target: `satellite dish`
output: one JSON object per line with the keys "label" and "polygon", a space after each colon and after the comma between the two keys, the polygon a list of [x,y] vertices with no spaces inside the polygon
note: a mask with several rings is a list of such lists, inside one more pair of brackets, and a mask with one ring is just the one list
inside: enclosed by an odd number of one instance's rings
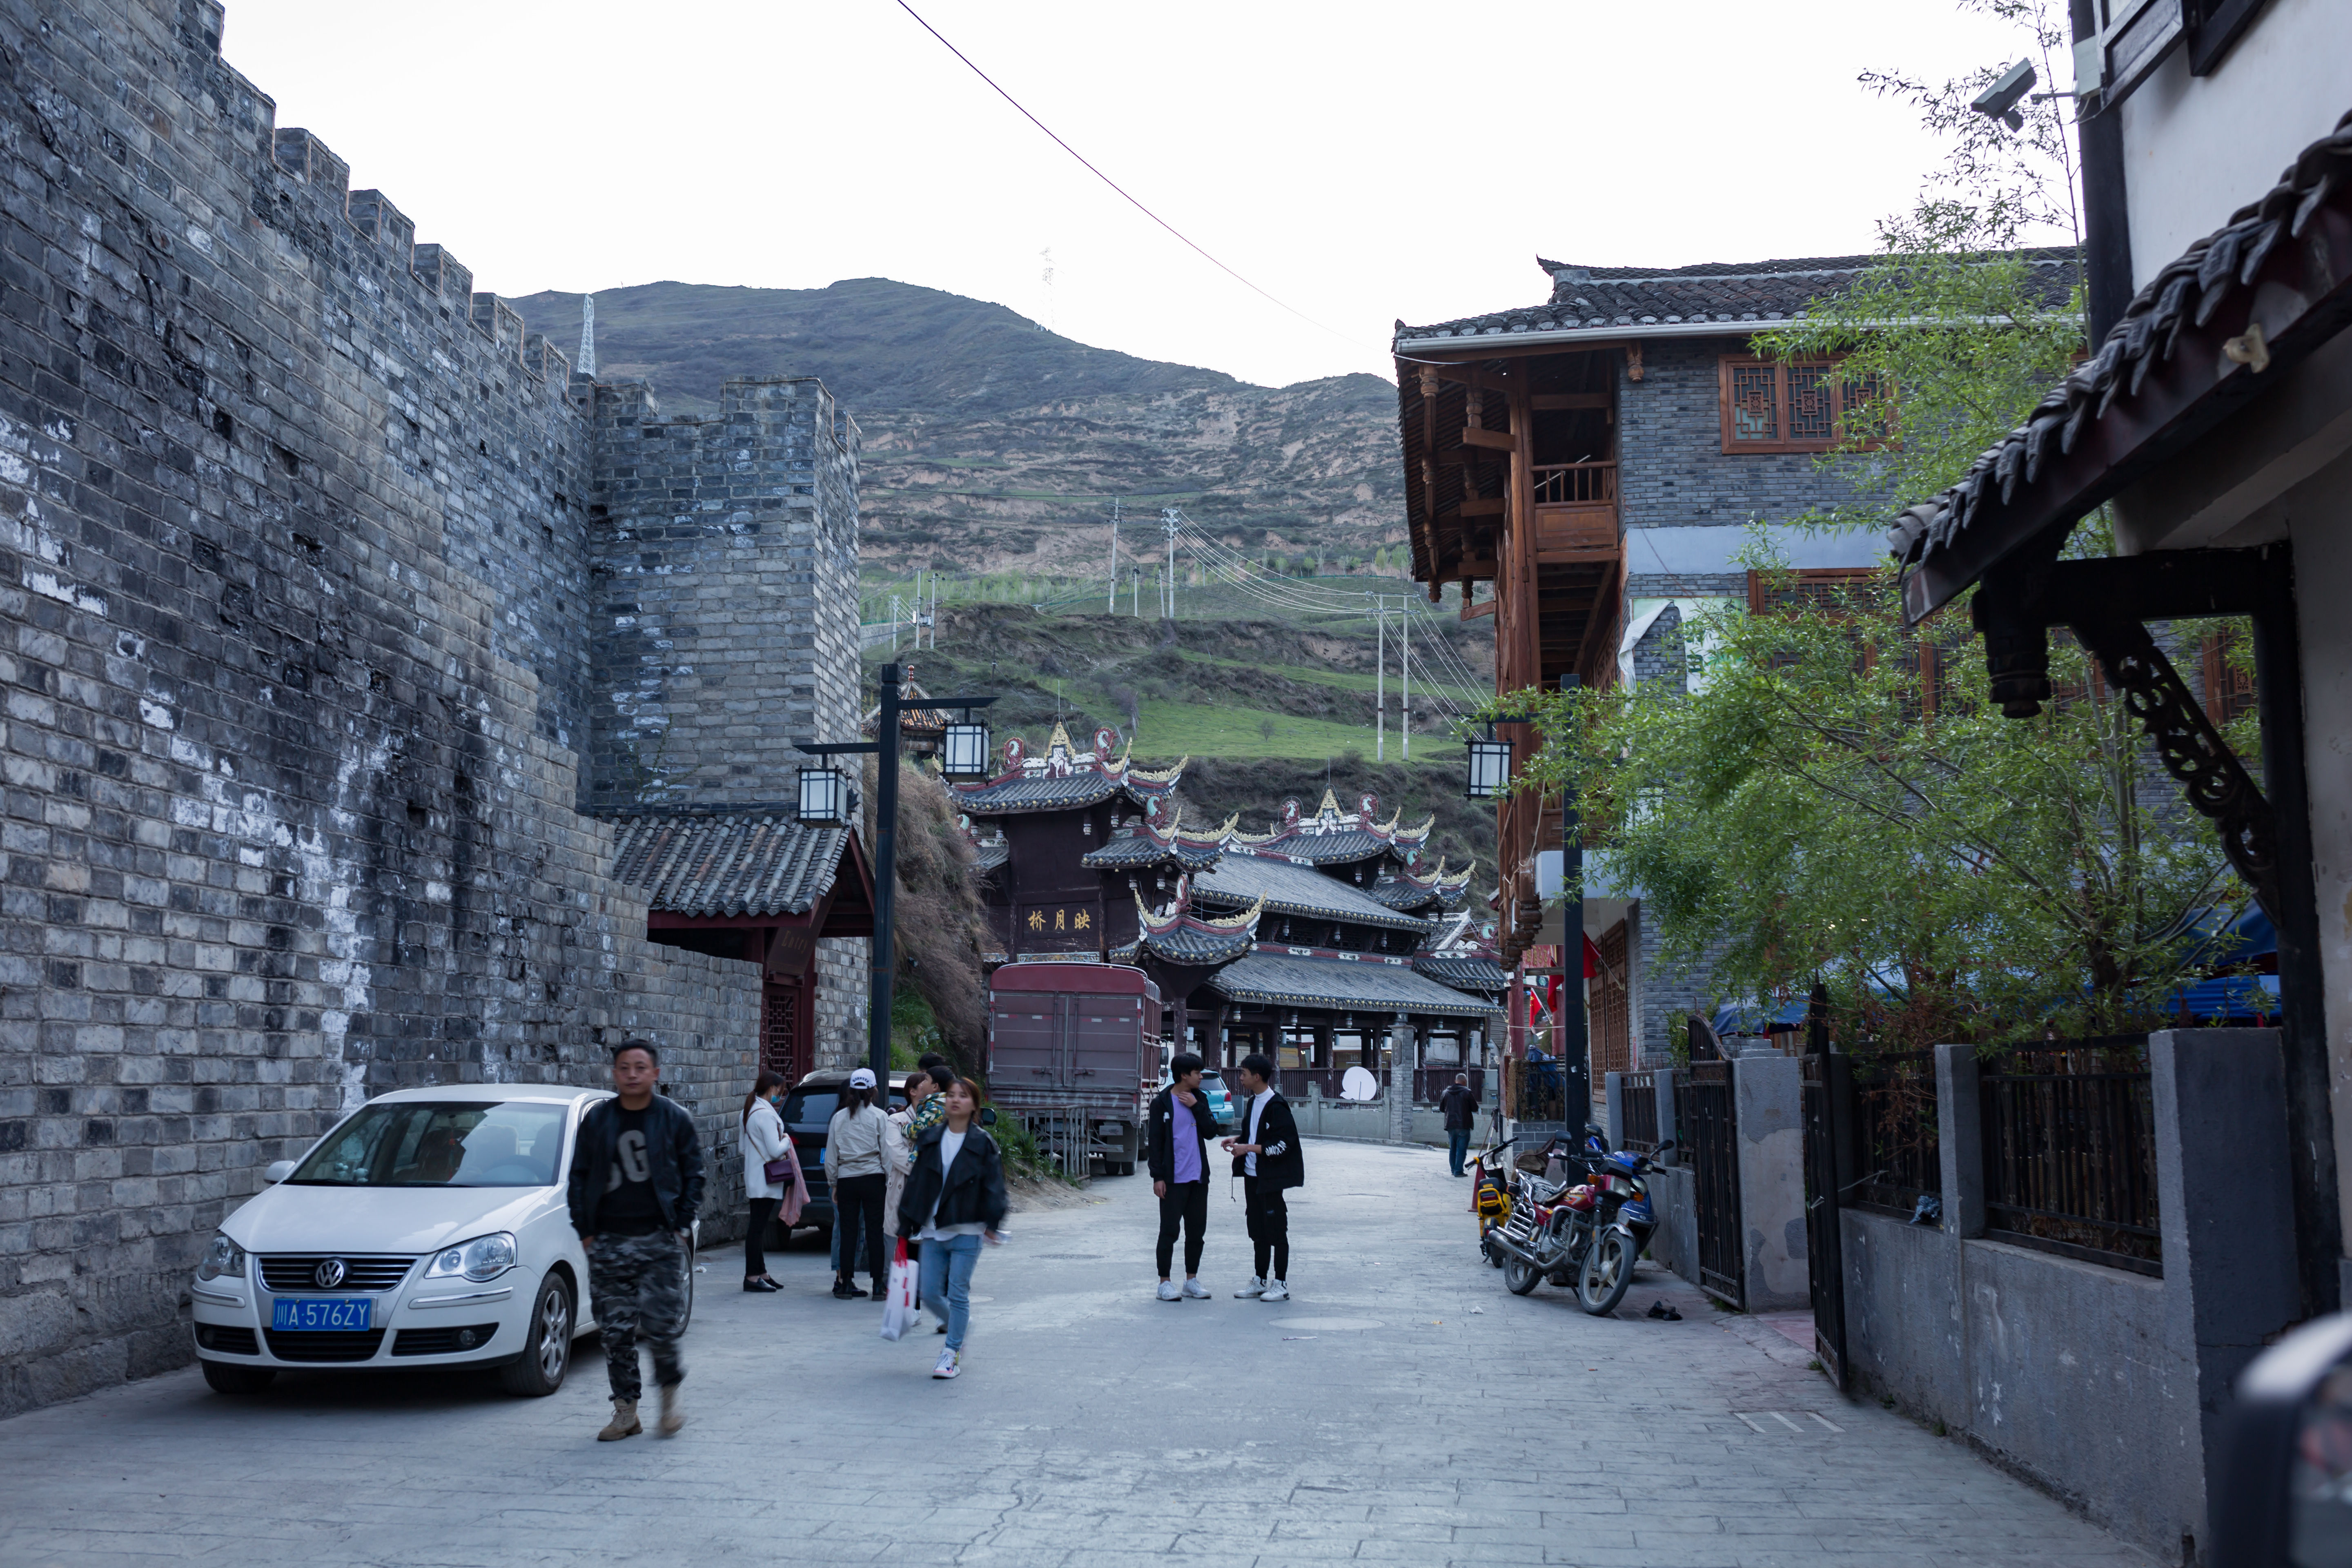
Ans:
{"label": "satellite dish", "polygon": [[1380,1081],[1375,1075],[1361,1066],[1349,1068],[1343,1076],[1340,1088],[1340,1095],[1343,1100],[1353,1101],[1368,1101],[1378,1098],[1381,1090]]}

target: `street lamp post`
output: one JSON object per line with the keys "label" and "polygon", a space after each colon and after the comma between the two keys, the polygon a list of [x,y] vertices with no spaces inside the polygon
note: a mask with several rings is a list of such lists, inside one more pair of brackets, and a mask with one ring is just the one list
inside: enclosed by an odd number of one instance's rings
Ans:
{"label": "street lamp post", "polygon": [[[1570,1130],[1581,1143],[1580,1127],[1591,1120],[1589,1029],[1584,984],[1584,929],[1581,836],[1573,780],[1562,784],[1562,835],[1561,892],[1563,905],[1562,990],[1559,1048],[1567,1105],[1577,1107],[1577,1118]],[[1572,693],[1580,686],[1580,676],[1570,672],[1559,679],[1563,693]]]}
{"label": "street lamp post", "polygon": [[[895,860],[900,731],[902,668],[894,662],[881,667],[877,739],[869,742],[820,742],[809,738],[794,741],[795,749],[811,755],[875,754],[877,760],[876,842],[874,847],[875,908],[869,977],[869,1065],[878,1081],[887,1081],[889,1071],[890,1020],[895,964]],[[995,697],[922,698],[920,706],[933,710],[959,710],[966,715],[994,703]],[[984,730],[980,750],[985,751]]]}

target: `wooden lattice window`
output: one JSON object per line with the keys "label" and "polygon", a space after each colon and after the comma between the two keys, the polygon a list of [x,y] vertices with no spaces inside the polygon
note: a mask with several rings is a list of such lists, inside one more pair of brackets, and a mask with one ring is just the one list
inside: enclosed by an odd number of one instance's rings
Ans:
{"label": "wooden lattice window", "polygon": [[1622,921],[1609,928],[1594,944],[1599,959],[1599,973],[1591,982],[1591,1077],[1597,1097],[1605,1088],[1605,1073],[1612,1071],[1632,1071],[1634,1066],[1629,1009],[1630,987],[1627,968],[1627,925]]}
{"label": "wooden lattice window", "polygon": [[803,1017],[806,982],[769,980],[763,984],[761,1051],[761,1066],[778,1073],[788,1085],[796,1084],[810,1067],[805,1046],[806,1023]]}
{"label": "wooden lattice window", "polygon": [[[1825,451],[1839,442],[1846,428],[1849,416],[1876,400],[1875,378],[1853,378],[1841,373],[1838,360],[1763,361],[1743,356],[1725,356],[1718,362],[1722,451],[1727,454]],[[1875,446],[1884,438],[1881,431],[1865,444]]]}

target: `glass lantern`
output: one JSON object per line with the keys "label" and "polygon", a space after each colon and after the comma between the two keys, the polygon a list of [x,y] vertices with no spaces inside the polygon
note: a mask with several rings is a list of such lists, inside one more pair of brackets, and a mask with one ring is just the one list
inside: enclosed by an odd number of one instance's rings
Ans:
{"label": "glass lantern", "polygon": [[845,825],[848,816],[845,781],[838,771],[830,767],[802,767],[798,773],[798,820],[804,824],[832,826]]}
{"label": "glass lantern", "polygon": [[984,724],[966,722],[946,724],[943,732],[940,755],[942,773],[950,777],[979,777],[987,774],[990,732]]}
{"label": "glass lantern", "polygon": [[1506,794],[1509,787],[1514,747],[1510,742],[1489,739],[1477,739],[1468,742],[1466,795],[1471,799],[1490,798]]}

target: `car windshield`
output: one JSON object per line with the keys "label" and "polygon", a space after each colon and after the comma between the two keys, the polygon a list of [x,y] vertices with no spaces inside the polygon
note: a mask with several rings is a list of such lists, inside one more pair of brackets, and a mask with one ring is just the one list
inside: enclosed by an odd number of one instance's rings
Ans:
{"label": "car windshield", "polygon": [[292,1184],[364,1186],[531,1187],[555,1184],[567,1107],[559,1103],[527,1101],[391,1102],[368,1105],[337,1129],[305,1158],[289,1179]]}

